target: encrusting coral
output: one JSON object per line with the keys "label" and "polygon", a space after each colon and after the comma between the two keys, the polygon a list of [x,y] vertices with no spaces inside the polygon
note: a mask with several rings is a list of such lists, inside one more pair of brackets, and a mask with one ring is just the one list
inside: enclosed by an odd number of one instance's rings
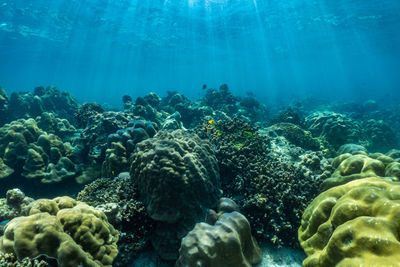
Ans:
{"label": "encrusting coral", "polygon": [[26,257],[33,258],[41,254],[45,254],[51,257],[57,258],[61,266],[66,267],[75,267],[81,265],[85,267],[94,267],[111,266],[114,259],[118,253],[117,245],[118,237],[118,232],[108,223],[107,218],[103,212],[96,210],[92,207],[68,197],[59,197],[52,200],[48,199],[40,199],[32,203],[27,210],[27,216],[23,216],[12,219],[8,224],[3,235],[0,239],[0,251],[4,253],[12,253],[16,255],[18,259],[22,259]]}
{"label": "encrusting coral", "polygon": [[304,212],[298,232],[299,241],[307,256],[303,263],[303,267],[355,266],[397,266],[400,261],[400,240],[398,234],[400,230],[400,183],[390,182],[374,177],[355,180],[346,184],[334,187],[322,193],[314,199]]}

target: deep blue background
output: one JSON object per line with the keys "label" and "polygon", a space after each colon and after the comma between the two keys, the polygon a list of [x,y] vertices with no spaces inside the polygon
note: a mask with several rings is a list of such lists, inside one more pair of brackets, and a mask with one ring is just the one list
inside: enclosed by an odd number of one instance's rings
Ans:
{"label": "deep blue background", "polygon": [[289,102],[295,97],[315,96],[335,100],[364,100],[369,98],[399,100],[400,88],[400,1],[396,0],[248,0],[166,0],[162,1],[150,0],[14,0],[0,2],[0,83],[8,92],[30,90],[39,85],[54,85],[75,95],[79,101],[92,101],[105,102],[120,107],[123,93],[138,96],[153,91],[165,96],[167,90],[177,90],[195,99],[205,93],[201,89],[203,84],[216,88],[222,83],[228,83],[235,94],[243,95],[248,91],[252,91],[260,99],[266,102],[281,103]]}

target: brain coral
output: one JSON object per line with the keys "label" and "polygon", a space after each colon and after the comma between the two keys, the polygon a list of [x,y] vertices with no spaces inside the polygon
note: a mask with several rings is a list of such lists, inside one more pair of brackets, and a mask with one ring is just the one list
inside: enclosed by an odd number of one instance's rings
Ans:
{"label": "brain coral", "polygon": [[400,183],[390,182],[375,177],[356,180],[343,185],[334,187],[322,193],[316,198],[312,202],[304,212],[298,232],[299,241],[307,256],[303,263],[304,267],[313,266],[373,266],[397,266],[400,261],[400,239],[398,234],[400,230]]}
{"label": "brain coral", "polygon": [[0,237],[0,251],[7,253],[14,253],[20,259],[27,257],[32,258],[42,254],[57,258],[61,266],[71,267],[80,266],[111,266],[113,259],[116,257],[118,252],[117,248],[118,232],[109,224],[105,215],[101,212],[81,202],[76,201],[68,197],[60,197],[52,200],[48,199],[43,199],[33,202],[30,209],[28,210],[29,216],[18,217],[10,221],[5,230],[4,236]]}

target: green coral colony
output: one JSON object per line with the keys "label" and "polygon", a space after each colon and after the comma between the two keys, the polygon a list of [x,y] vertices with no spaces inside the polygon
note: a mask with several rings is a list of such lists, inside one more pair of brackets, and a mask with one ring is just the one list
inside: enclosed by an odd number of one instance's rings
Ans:
{"label": "green coral colony", "polygon": [[326,104],[321,106],[298,103],[280,111],[272,111],[251,96],[243,97],[234,96],[226,84],[217,89],[207,89],[201,99],[194,101],[176,92],[170,92],[164,97],[151,93],[133,100],[129,95],[123,96],[123,111],[110,110],[96,103],[79,104],[73,96],[54,87],[37,87],[31,92],[13,92],[9,98],[4,89],[0,88],[0,189],[3,196],[0,200],[0,266],[60,266],[64,267],[87,266],[174,266],[235,267],[268,266],[268,248],[287,248],[304,251],[303,266],[398,266],[400,261],[400,152],[398,146],[400,110],[374,109],[369,100],[367,110],[357,105],[351,113],[351,104]]}

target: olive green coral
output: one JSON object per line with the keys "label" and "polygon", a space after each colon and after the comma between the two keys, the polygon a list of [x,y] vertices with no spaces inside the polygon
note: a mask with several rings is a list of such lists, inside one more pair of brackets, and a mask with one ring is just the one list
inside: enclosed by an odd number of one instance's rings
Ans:
{"label": "olive green coral", "polygon": [[33,202],[28,212],[29,216],[23,216],[15,218],[9,222],[4,234],[0,239],[0,251],[7,253],[14,253],[19,260],[28,257],[32,258],[41,254],[45,254],[57,258],[62,267],[89,266],[111,266],[113,260],[118,254],[117,244],[118,238],[118,232],[108,222],[106,217],[103,212],[96,210],[92,207],[68,197],[60,197],[52,200],[48,199],[43,199]]}
{"label": "olive green coral", "polygon": [[77,169],[75,165],[69,158],[72,154],[72,148],[69,143],[65,143],[57,136],[53,134],[48,134],[38,127],[37,122],[33,119],[23,119],[7,124],[0,128],[0,178],[6,177],[14,172],[30,179],[35,179],[43,183],[50,183],[59,182],[77,175]]}
{"label": "olive green coral", "polygon": [[298,232],[299,241],[307,256],[303,263],[304,267],[317,266],[325,267],[332,266],[371,266],[372,262],[374,266],[397,266],[400,261],[400,242],[398,234],[400,230],[400,183],[384,181],[380,178],[373,177],[356,180],[343,185],[334,187],[322,193],[316,198],[312,202],[304,212]]}
{"label": "olive green coral", "polygon": [[326,179],[322,182],[321,187],[324,190],[328,189],[334,186],[341,185],[354,180],[369,177],[381,177],[384,179],[391,181],[398,180],[400,177],[396,171],[400,163],[393,162],[393,159],[380,153],[368,154],[364,152],[356,152],[356,154],[347,153],[340,155],[333,160],[332,165],[336,169],[330,178]]}

